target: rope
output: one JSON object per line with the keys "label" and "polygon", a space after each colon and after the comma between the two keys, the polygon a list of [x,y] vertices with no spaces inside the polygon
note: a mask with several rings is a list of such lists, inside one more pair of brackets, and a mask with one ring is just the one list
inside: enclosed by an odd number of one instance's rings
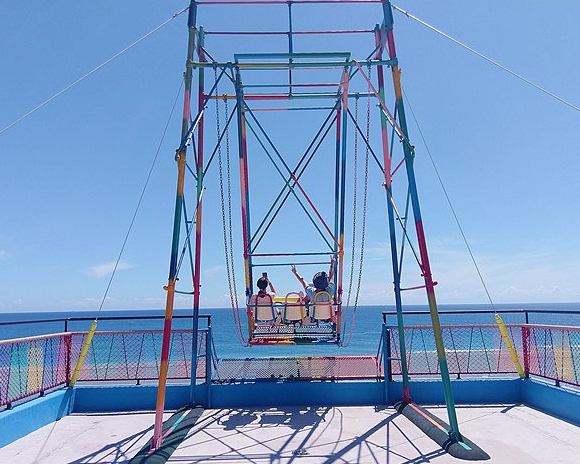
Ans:
{"label": "rope", "polygon": [[44,101],[14,121],[5,127],[0,132],[0,136],[14,126],[51,102],[81,82],[132,48],[141,42],[189,9],[189,7],[187,7],[177,12],[171,17],[150,31],[103,62],[67,86]]}
{"label": "rope", "polygon": [[119,253],[105,291],[95,318],[88,331],[78,359],[68,386],[73,387],[77,380],[85,358],[87,354],[97,327],[99,316],[102,310],[122,256],[143,199],[159,154],[178,99],[184,82],[182,82],[176,96],[155,155],[140,196],[122,245],[121,249]]}
{"label": "rope", "polygon": [[411,113],[429,157],[430,160],[449,206],[462,237],[478,275],[493,310],[496,310],[491,296],[484,279],[473,253],[462,227],[439,172],[435,163],[432,155],[423,133],[405,91],[403,89],[403,94]]}
{"label": "rope", "polygon": [[[238,297],[235,279],[235,272],[233,246],[232,217],[231,194],[231,181],[229,137],[229,130],[226,126],[226,159],[227,181],[227,196],[228,202],[227,219],[226,213],[223,172],[223,160],[221,144],[221,131],[219,107],[219,99],[215,98],[216,112],[216,125],[218,145],[218,162],[220,189],[220,195],[222,219],[222,225],[224,252],[228,283],[230,302],[237,336],[242,346],[249,346],[243,335],[241,327],[241,319],[239,314]],[[229,113],[227,99],[224,99],[225,107],[226,121]],[[217,81],[217,68],[214,68],[214,77]],[[216,87],[216,96],[220,94]]]}
{"label": "rope", "polygon": [[155,155],[144,184],[136,207],[119,253],[117,259],[107,286],[99,307],[98,314],[100,313],[103,307],[110,288],[115,275],[133,226],[150,180],[155,166],[172,117],[180,94],[184,83],[182,81],[176,96],[159,143]]}
{"label": "rope", "polygon": [[403,14],[407,17],[414,20],[419,23],[472,53],[520,80],[558,101],[578,112],[580,112],[580,107],[568,101],[538,84],[508,68],[500,63],[456,39],[406,11],[392,4],[393,9]]}

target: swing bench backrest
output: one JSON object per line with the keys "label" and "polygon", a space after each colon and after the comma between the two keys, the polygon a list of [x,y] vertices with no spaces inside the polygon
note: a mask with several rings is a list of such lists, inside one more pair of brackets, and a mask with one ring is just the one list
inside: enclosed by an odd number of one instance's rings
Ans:
{"label": "swing bench backrest", "polygon": [[276,319],[272,296],[267,293],[262,294],[258,293],[254,297],[250,299],[250,307],[252,307],[252,301],[253,303],[253,308],[255,316],[255,320],[261,322],[270,322]]}
{"label": "swing bench backrest", "polygon": [[292,323],[297,322],[302,322],[305,317],[305,307],[304,298],[302,294],[297,292],[290,292],[285,296],[284,308],[284,312],[283,316],[284,322]]}
{"label": "swing bench backrest", "polygon": [[332,298],[329,292],[325,291],[319,291],[314,294],[312,305],[313,308],[312,315],[313,320],[320,321],[327,321],[331,320],[334,316],[334,310],[333,305]]}

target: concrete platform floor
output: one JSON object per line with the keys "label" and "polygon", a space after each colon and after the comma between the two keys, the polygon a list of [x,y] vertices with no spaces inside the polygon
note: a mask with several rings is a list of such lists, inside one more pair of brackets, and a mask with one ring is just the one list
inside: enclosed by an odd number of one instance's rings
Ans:
{"label": "concrete platform floor", "polygon": [[[279,409],[240,409],[206,410],[168,462],[180,464],[206,462],[233,463],[375,463],[398,464],[434,463],[438,464],[463,462],[448,455],[405,418],[391,408],[357,407],[292,407]],[[151,438],[153,418],[151,413],[73,415],[66,417],[0,449],[0,463],[21,464],[99,464],[127,462]],[[580,464],[580,428],[524,406],[458,407],[461,431],[491,456],[489,463],[564,464]],[[446,419],[446,409],[434,407],[428,409],[441,418]]]}

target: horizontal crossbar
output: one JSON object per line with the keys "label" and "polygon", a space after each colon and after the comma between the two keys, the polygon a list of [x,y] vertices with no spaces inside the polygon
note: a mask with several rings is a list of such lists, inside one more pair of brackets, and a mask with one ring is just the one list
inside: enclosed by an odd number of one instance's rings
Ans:
{"label": "horizontal crossbar", "polygon": [[[306,62],[270,62],[252,63],[210,62],[188,61],[187,66],[194,68],[203,68],[226,67],[253,70],[276,70],[280,69],[282,70],[302,68],[314,68],[318,69],[350,67],[356,66],[353,59],[348,61],[328,61]],[[359,61],[360,65],[370,66],[377,66],[381,65],[390,66],[399,63],[395,58],[391,60],[369,60]]]}
{"label": "horizontal crossbar", "polygon": [[374,33],[374,30],[319,30],[315,31],[203,31],[207,35],[318,35],[337,34],[341,34]]}
{"label": "horizontal crossbar", "polygon": [[351,52],[304,52],[302,53],[246,53],[234,54],[234,59],[237,64],[239,60],[256,59],[293,59],[302,58],[306,59],[323,58],[343,58],[347,60],[351,57]]}

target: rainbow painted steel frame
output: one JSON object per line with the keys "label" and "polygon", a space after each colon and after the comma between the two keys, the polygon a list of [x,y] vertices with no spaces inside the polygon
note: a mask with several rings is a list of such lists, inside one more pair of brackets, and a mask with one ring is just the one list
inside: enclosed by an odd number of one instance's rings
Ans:
{"label": "rainbow painted steel frame", "polygon": [[[248,298],[252,293],[252,270],[256,265],[254,258],[269,256],[316,256],[330,253],[255,253],[256,248],[282,206],[277,203],[285,195],[282,205],[291,194],[296,198],[337,259],[336,268],[338,301],[342,293],[346,173],[348,157],[347,135],[350,119],[384,176],[398,327],[403,328],[402,291],[425,287],[430,310],[450,427],[450,439],[461,440],[442,337],[428,254],[413,165],[415,154],[408,133],[393,31],[392,7],[388,0],[217,0],[199,1],[191,0],[188,19],[189,36],[185,77],[185,91],[181,141],[176,157],[178,174],[171,259],[167,291],[166,313],[157,402],[153,448],[159,447],[162,440],[161,430],[165,396],[170,333],[176,282],[181,262],[179,257],[180,229],[183,216],[187,234],[181,257],[187,249],[192,263],[194,330],[194,341],[198,330],[196,321],[199,312],[202,223],[202,196],[205,175],[221,142],[221,136],[204,168],[204,112],[209,99],[235,99],[237,120],[246,292]],[[289,108],[251,109],[246,102],[254,100],[285,101],[297,100],[330,99],[336,102],[332,107],[291,108],[295,110],[327,109],[331,111],[294,171],[290,169],[255,116],[254,111],[271,111]],[[297,31],[293,29],[292,5],[317,3],[333,4],[348,3],[378,3],[382,5],[383,21],[372,30],[345,30]],[[206,31],[196,25],[198,5],[280,5],[288,7],[288,31]],[[247,128],[258,138],[258,131],[267,142],[258,141],[285,181],[285,185],[254,234],[250,226],[248,169]],[[336,128],[335,173],[335,205],[333,231],[325,222],[298,181],[316,151],[334,123]],[[212,35],[286,35],[288,39],[288,53],[236,54],[233,62],[216,62],[204,47],[205,36]],[[345,52],[319,53],[295,53],[293,37],[297,35],[320,34],[350,34],[374,32],[375,48],[366,59],[357,61]],[[412,208],[419,252],[416,257],[425,284],[406,289],[401,288],[402,257],[405,243],[412,245],[407,229],[407,213],[401,216],[396,207],[392,189],[392,176],[405,164],[408,185],[407,206]],[[360,94],[349,93],[349,82],[359,73],[368,84],[369,94],[379,102],[383,158],[382,165],[348,107],[348,98],[359,98]],[[295,84],[293,73],[296,69],[341,69],[341,78],[338,84],[327,83]],[[288,70],[288,82],[283,84],[247,85],[242,84],[242,70]],[[184,199],[184,187],[186,168],[196,179],[195,253],[192,257],[190,245],[191,223],[188,219]],[[394,116],[385,105],[384,65],[391,67],[395,104]],[[403,401],[411,401],[403,331],[399,329],[403,382]],[[387,128],[392,127],[391,142],[397,137],[402,144],[404,157],[394,170]],[[198,115],[191,121],[190,103],[192,78],[195,68],[198,73]],[[235,95],[216,95],[217,84],[225,76],[233,83]],[[221,72],[208,93],[204,88],[205,68],[217,69]],[[303,87],[336,87],[336,92],[298,92]],[[187,145],[192,145],[196,168],[191,170],[186,163]],[[377,71],[377,91],[363,67],[374,67]],[[259,88],[288,88],[286,93],[260,93]],[[298,188],[317,218],[318,224],[293,188]],[[282,164],[289,177],[285,176],[274,160],[271,150]],[[396,232],[396,221],[402,226],[403,233],[398,241]],[[195,379],[192,379],[190,401],[194,403]],[[256,88],[258,93],[245,93],[247,88]],[[192,360],[196,362],[196,347],[194,342]],[[222,138],[233,118],[229,117]],[[340,319],[336,327],[340,338]],[[381,57],[386,49],[389,59]],[[250,316],[249,324],[251,333],[253,323]],[[195,51],[199,61],[193,60]]]}

